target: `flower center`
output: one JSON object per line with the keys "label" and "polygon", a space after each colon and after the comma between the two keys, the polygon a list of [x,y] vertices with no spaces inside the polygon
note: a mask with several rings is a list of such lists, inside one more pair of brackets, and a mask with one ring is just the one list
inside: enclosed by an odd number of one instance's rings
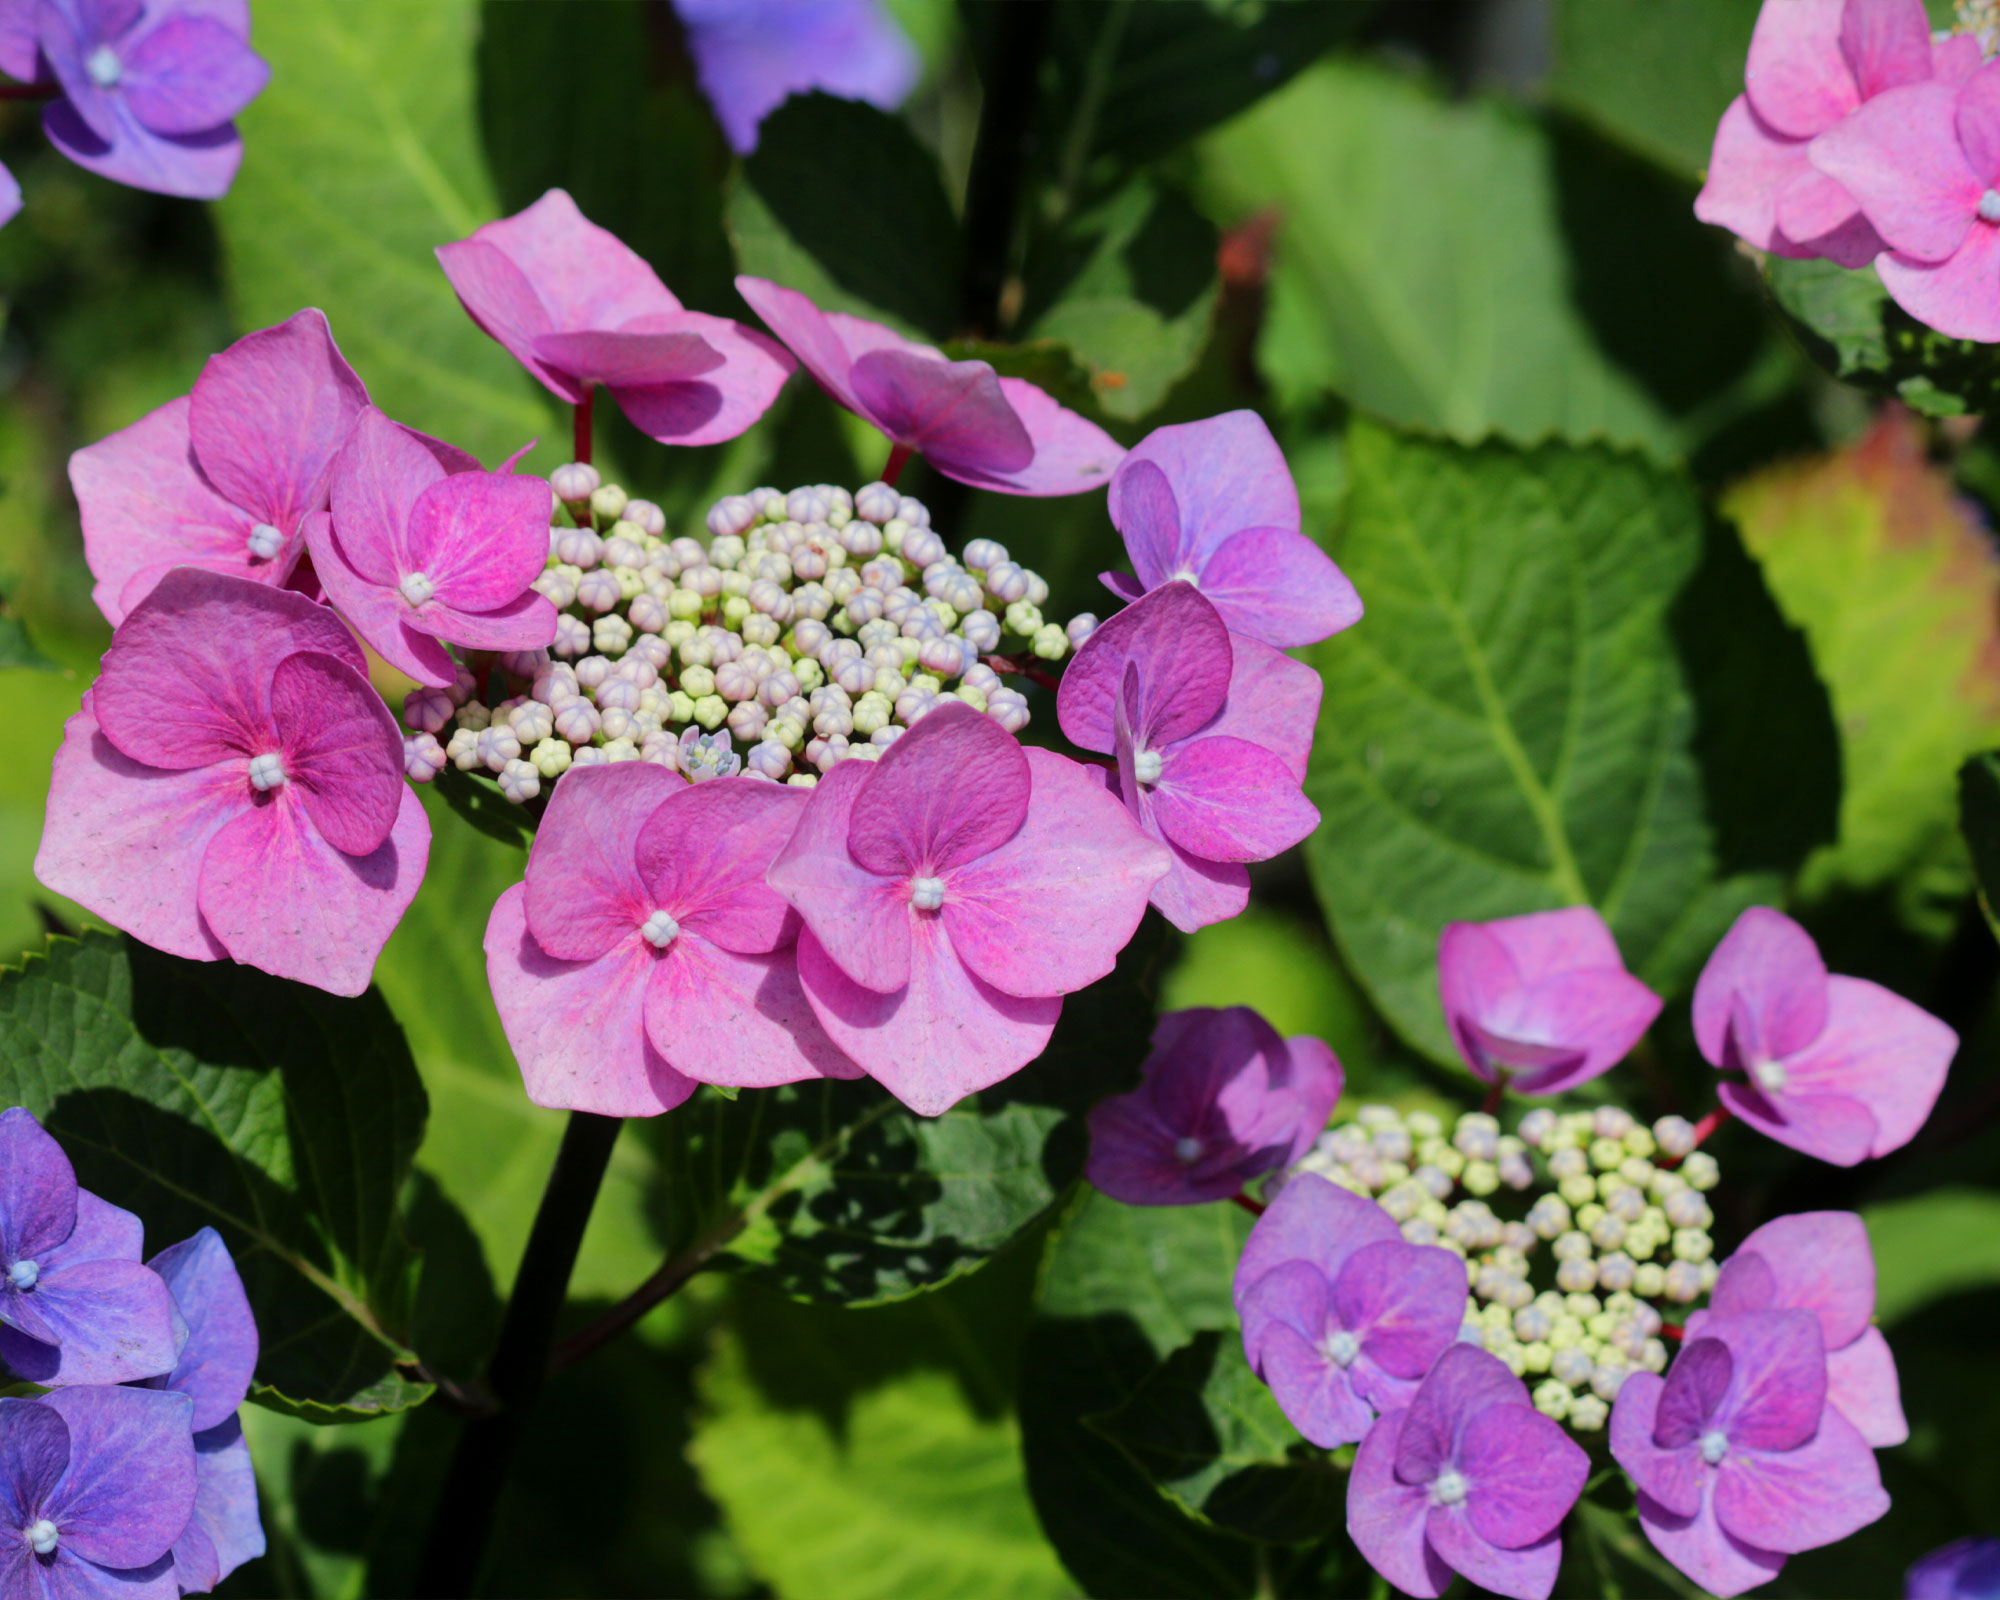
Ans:
{"label": "flower center", "polygon": [[1788,1075],[1783,1065],[1773,1059],[1754,1062],[1749,1073],[1758,1086],[1768,1092],[1784,1091],[1788,1081]]}
{"label": "flower center", "polygon": [[1139,783],[1147,787],[1159,783],[1163,770],[1163,756],[1157,751],[1137,748],[1133,754],[1134,776]]}
{"label": "flower center", "polygon": [[413,606],[421,606],[435,594],[435,586],[426,574],[420,571],[408,574],[401,579],[399,588],[406,601]]}
{"label": "flower center", "polygon": [[1718,1464],[1728,1452],[1729,1442],[1727,1435],[1719,1430],[1711,1430],[1700,1436],[1699,1447],[1702,1458],[1709,1465]]}
{"label": "flower center", "polygon": [[99,44],[86,59],[85,68],[88,75],[99,88],[108,89],[116,87],[122,79],[122,63],[116,51],[108,44]]}
{"label": "flower center", "polygon": [[289,779],[280,754],[273,752],[252,756],[248,769],[249,780],[258,791],[265,792],[284,784]]}
{"label": "flower center", "polygon": [[1205,1144],[1203,1140],[1190,1135],[1179,1138],[1173,1147],[1175,1158],[1181,1165],[1191,1165],[1198,1161],[1205,1152]]}
{"label": "flower center", "polygon": [[39,1275],[39,1266],[34,1260],[22,1260],[11,1265],[7,1272],[7,1278],[14,1288],[24,1291],[33,1289],[38,1281]]}
{"label": "flower center", "polygon": [[247,540],[248,551],[253,559],[263,561],[274,559],[283,546],[283,534],[276,526],[266,523],[259,523],[251,530]]}
{"label": "flower center", "polygon": [[925,911],[934,911],[940,908],[944,900],[945,886],[943,879],[935,877],[916,877],[911,880],[911,904],[914,909]]}
{"label": "flower center", "polygon": [[1454,1468],[1446,1468],[1434,1480],[1431,1487],[1431,1498],[1433,1505],[1448,1506],[1460,1504],[1466,1499],[1469,1488],[1466,1478]]}
{"label": "flower center", "polygon": [[665,910],[654,910],[640,927],[641,935],[657,949],[665,949],[678,936],[680,929],[678,922]]}
{"label": "flower center", "polygon": [[2000,223],[2000,190],[1989,188],[1982,195],[1978,203],[1977,214],[1983,220],[1989,223]]}
{"label": "flower center", "polygon": [[[1355,1334],[1346,1330],[1335,1330],[1326,1337],[1322,1348],[1329,1360],[1343,1369],[1350,1367],[1360,1353],[1360,1344]],[[1463,1498],[1463,1486],[1461,1481],[1458,1498]]]}
{"label": "flower center", "polygon": [[23,1530],[23,1537],[36,1555],[48,1555],[56,1550],[59,1538],[59,1529],[50,1519],[40,1518]]}

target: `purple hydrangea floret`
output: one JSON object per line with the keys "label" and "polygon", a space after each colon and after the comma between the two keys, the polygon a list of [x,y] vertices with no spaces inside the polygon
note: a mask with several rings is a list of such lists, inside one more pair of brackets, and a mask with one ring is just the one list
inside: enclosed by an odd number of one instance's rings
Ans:
{"label": "purple hydrangea floret", "polygon": [[1955,1540],[1927,1554],[1911,1566],[1906,1576],[1905,1600],[2000,1600],[2000,1538],[1972,1536]]}

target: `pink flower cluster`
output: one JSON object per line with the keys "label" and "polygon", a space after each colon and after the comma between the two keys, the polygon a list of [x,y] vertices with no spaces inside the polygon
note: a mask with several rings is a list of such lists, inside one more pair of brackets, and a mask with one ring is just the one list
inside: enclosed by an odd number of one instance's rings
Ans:
{"label": "pink flower cluster", "polygon": [[1985,63],[1979,39],[1968,32],[1933,38],[1921,0],[1765,0],[1752,36],[1744,93],[1729,108],[1718,128],[1706,182],[1696,202],[1696,216],[1728,228],[1757,248],[1790,258],[1825,257],[1849,268],[1874,263],[1886,290],[1911,316],[1953,338],[2000,341],[2000,65]]}

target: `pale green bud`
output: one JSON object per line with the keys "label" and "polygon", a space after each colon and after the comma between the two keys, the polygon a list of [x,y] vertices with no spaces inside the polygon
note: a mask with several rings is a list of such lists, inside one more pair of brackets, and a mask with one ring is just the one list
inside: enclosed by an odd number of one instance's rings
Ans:
{"label": "pale green bud", "polygon": [[1057,624],[1045,623],[1034,631],[1030,645],[1031,653],[1041,660],[1060,661],[1068,653],[1069,643],[1065,630]]}
{"label": "pale green bud", "polygon": [[677,588],[668,597],[667,601],[670,618],[692,625],[701,615],[704,603],[702,596],[698,593],[690,590]]}
{"label": "pale green bud", "polygon": [[1545,1373],[1549,1370],[1552,1357],[1551,1346],[1545,1341],[1535,1341],[1522,1346],[1525,1371],[1531,1373]]}
{"label": "pale green bud", "polygon": [[1644,1159],[1654,1155],[1658,1147],[1653,1134],[1645,1127],[1636,1125],[1624,1134],[1623,1143],[1628,1153],[1632,1158]]}
{"label": "pale green bud", "polygon": [[1559,1191],[1564,1200],[1573,1206],[1587,1204],[1595,1198],[1597,1193],[1595,1180],[1587,1174],[1580,1174],[1562,1179],[1559,1185]]}
{"label": "pale green bud", "polygon": [[1696,1264],[1706,1261],[1712,1253],[1713,1246],[1710,1236],[1702,1230],[1691,1228],[1675,1229],[1672,1242],[1672,1253],[1677,1261]]}
{"label": "pale green bud", "polygon": [[1476,1196],[1486,1196],[1496,1191],[1500,1182],[1499,1171],[1494,1163],[1483,1161],[1468,1161],[1464,1167],[1461,1180],[1467,1191]]}
{"label": "pale green bud", "polygon": [[534,747],[529,756],[530,761],[542,776],[552,780],[568,769],[572,763],[572,750],[568,741],[555,737],[541,739]]}
{"label": "pale green bud", "polygon": [[681,670],[680,681],[682,690],[696,701],[713,695],[715,690],[715,675],[707,665],[690,665]]}
{"label": "pale green bud", "polygon": [[1567,1420],[1570,1427],[1579,1432],[1594,1432],[1602,1430],[1609,1416],[1609,1408],[1605,1402],[1592,1392],[1581,1396],[1572,1403]]}
{"label": "pale green bud", "polygon": [[1689,1185],[1695,1189],[1705,1191],[1714,1187],[1719,1181],[1719,1167],[1714,1157],[1701,1150],[1696,1150],[1683,1161],[1680,1170],[1681,1175]]}
{"label": "pale green bud", "polygon": [[1535,1408],[1550,1419],[1560,1422],[1567,1417],[1574,1399],[1571,1389],[1565,1384],[1553,1378],[1536,1385],[1532,1397]]}
{"label": "pale green bud", "polygon": [[692,719],[710,733],[720,727],[727,717],[729,708],[727,702],[717,695],[707,694],[695,698]]}
{"label": "pale green bud", "polygon": [[1631,1290],[1643,1299],[1656,1299],[1663,1293],[1665,1278],[1664,1268],[1656,1263],[1645,1262],[1636,1267]]}

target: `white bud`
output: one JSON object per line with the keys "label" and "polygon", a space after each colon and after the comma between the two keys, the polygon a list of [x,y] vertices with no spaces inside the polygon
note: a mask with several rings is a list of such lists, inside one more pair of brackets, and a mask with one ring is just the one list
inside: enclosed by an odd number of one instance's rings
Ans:
{"label": "white bud", "polygon": [[499,772],[499,784],[505,797],[516,804],[521,804],[539,795],[541,787],[540,774],[536,766],[525,760],[509,759]]}
{"label": "white bud", "polygon": [[558,467],[550,475],[550,484],[555,495],[565,503],[574,505],[584,503],[600,485],[601,477],[596,468],[588,464],[572,462]]}
{"label": "white bud", "polygon": [[430,731],[416,733],[404,738],[404,768],[406,776],[415,782],[429,782],[447,762],[447,752]]}

